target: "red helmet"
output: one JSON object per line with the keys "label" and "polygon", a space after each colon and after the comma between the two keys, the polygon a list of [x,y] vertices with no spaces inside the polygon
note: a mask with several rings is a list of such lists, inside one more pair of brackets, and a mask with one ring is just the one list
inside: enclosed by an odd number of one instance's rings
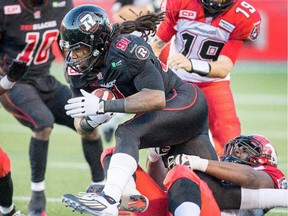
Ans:
{"label": "red helmet", "polygon": [[[278,155],[274,146],[268,139],[263,136],[259,135],[253,135],[243,136],[244,135],[237,137],[227,143],[224,148],[224,156],[220,159],[223,161],[227,161],[245,164],[252,166],[266,165],[270,166],[277,167]],[[244,158],[239,156],[237,152],[240,148],[244,151],[246,156]]]}

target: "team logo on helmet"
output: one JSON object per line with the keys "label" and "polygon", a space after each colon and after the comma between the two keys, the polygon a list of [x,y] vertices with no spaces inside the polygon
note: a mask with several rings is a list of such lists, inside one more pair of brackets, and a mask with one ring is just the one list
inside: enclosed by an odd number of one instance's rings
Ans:
{"label": "team logo on helmet", "polygon": [[94,13],[88,12],[84,12],[80,14],[77,19],[78,25],[80,30],[85,33],[91,33],[95,32],[98,28],[99,27],[98,20],[99,19]]}

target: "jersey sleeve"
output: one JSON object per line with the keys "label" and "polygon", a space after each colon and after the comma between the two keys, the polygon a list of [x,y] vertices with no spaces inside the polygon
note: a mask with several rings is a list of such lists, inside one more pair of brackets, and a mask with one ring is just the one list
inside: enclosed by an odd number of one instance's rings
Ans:
{"label": "jersey sleeve", "polygon": [[164,84],[163,80],[159,72],[155,66],[151,61],[147,61],[144,66],[140,74],[139,72],[136,77],[134,79],[134,84],[137,90],[140,91],[145,88],[149,89],[165,91]]}
{"label": "jersey sleeve", "polygon": [[112,48],[112,53],[107,54],[111,57],[109,61],[109,65],[113,65],[114,62],[122,61],[121,73],[125,73],[125,76],[134,81],[135,88],[139,91],[144,88],[155,89],[164,91],[164,87],[163,80],[160,73],[153,63],[156,58],[153,53],[151,46],[147,43],[145,41],[142,37],[138,37],[133,35],[121,35],[113,41]]}
{"label": "jersey sleeve", "polygon": [[254,169],[265,172],[271,177],[274,183],[275,188],[280,189],[288,189],[287,185],[287,181],[284,174],[278,168],[270,166],[258,166],[260,167],[255,167]]}
{"label": "jersey sleeve", "polygon": [[161,10],[165,12],[165,18],[160,24],[156,34],[161,40],[165,42],[169,42],[171,38],[175,35],[176,31],[174,28],[174,26],[175,26],[179,16],[179,6],[180,8],[179,0],[164,0],[161,4]]}
{"label": "jersey sleeve", "polygon": [[237,60],[240,53],[242,47],[243,47],[244,42],[243,40],[239,40],[229,39],[225,44],[220,53],[220,55],[223,55],[229,57],[233,63],[234,65],[236,61]]}
{"label": "jersey sleeve", "polygon": [[115,62],[117,62],[121,61],[122,63],[122,67],[125,67],[125,71],[128,73],[127,76],[134,76],[141,71],[145,64],[150,58],[151,60],[151,55],[154,55],[152,49],[149,44],[148,45],[142,37],[138,37],[134,35],[119,35],[113,42],[110,49],[108,56],[108,61],[111,66]]}
{"label": "jersey sleeve", "polygon": [[234,39],[248,41],[254,41],[258,37],[260,33],[260,29],[261,19],[259,12],[250,4],[245,1],[240,1],[236,3],[236,4],[229,12],[231,17],[237,17],[236,21],[237,21],[235,29],[231,34],[230,39]]}

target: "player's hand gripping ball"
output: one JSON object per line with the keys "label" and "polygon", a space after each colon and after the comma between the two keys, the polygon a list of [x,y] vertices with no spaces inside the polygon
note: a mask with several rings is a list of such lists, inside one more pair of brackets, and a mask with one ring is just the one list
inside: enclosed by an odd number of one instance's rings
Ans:
{"label": "player's hand gripping ball", "polygon": [[107,122],[113,117],[113,113],[109,112],[105,113],[103,100],[104,101],[109,100],[113,100],[115,99],[115,95],[109,89],[105,88],[100,88],[95,90],[91,93],[89,93],[82,89],[80,90],[83,96],[79,97],[72,98],[68,100],[68,104],[65,105],[66,114],[71,116],[73,118],[82,117],[86,117],[87,122],[91,127],[95,128],[102,124]]}
{"label": "player's hand gripping ball", "polygon": [[[91,126],[95,128],[109,121],[115,114],[110,112],[109,113],[99,114],[91,116],[88,116],[87,121],[87,123]],[[113,92],[106,88],[100,88],[95,90],[90,94],[92,94],[103,100],[112,100],[116,99],[114,94],[113,93]]]}

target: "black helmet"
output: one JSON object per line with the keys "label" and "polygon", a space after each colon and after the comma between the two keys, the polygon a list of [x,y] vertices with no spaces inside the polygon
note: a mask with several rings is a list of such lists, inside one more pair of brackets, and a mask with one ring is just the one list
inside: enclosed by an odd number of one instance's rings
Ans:
{"label": "black helmet", "polygon": [[[85,73],[91,71],[93,67],[99,60],[103,54],[109,43],[108,41],[111,31],[111,27],[109,19],[107,14],[102,8],[95,5],[85,4],[74,8],[67,13],[63,19],[61,24],[60,31],[61,36],[60,45],[61,49],[65,51],[66,55],[65,62],[77,72]],[[81,59],[73,60],[71,52],[72,50],[81,49],[83,46],[89,49],[88,53],[84,55]],[[85,62],[85,66],[83,68],[83,62]]]}
{"label": "black helmet", "polygon": [[230,8],[237,0],[199,0],[200,2],[203,6],[205,8],[211,13],[213,14],[217,13],[222,12]]}

